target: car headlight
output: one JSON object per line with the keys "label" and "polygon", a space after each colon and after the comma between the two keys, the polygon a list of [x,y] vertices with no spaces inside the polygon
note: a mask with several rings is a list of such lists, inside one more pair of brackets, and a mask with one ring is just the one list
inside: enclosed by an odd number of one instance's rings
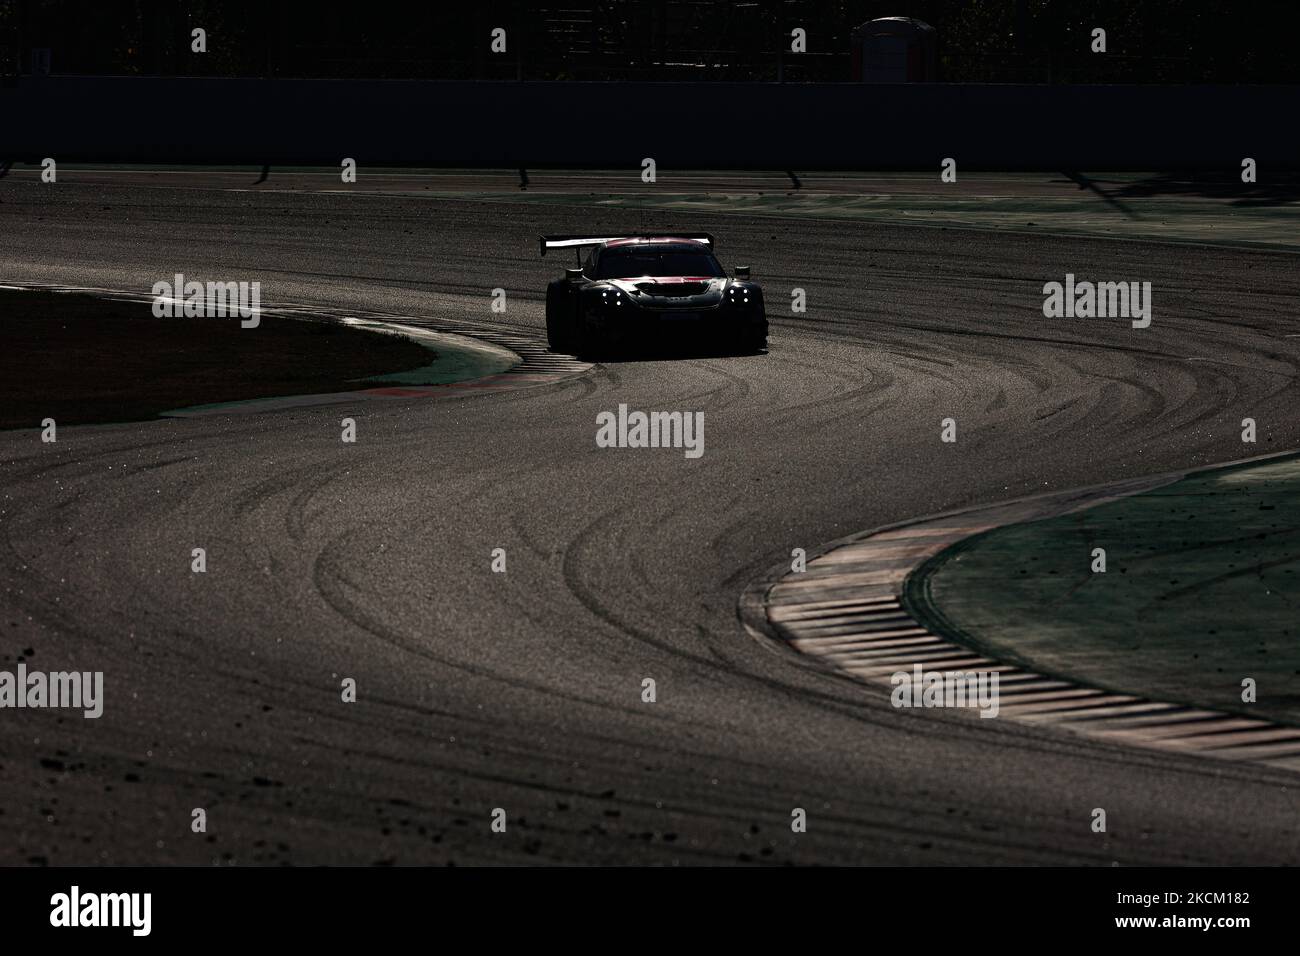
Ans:
{"label": "car headlight", "polygon": [[621,307],[627,301],[627,297],[621,290],[614,288],[601,290],[598,299],[602,305],[610,307]]}
{"label": "car headlight", "polygon": [[747,287],[732,284],[728,288],[724,298],[724,302],[729,305],[736,306],[748,306],[752,300],[756,298],[756,293]]}

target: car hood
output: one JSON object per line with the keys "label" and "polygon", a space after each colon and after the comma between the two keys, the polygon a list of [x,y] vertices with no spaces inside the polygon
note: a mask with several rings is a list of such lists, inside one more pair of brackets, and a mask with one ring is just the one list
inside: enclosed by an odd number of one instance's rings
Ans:
{"label": "car hood", "polygon": [[653,308],[698,307],[704,305],[714,305],[721,301],[723,292],[730,280],[725,277],[678,277],[645,276],[632,278],[604,280],[611,286],[617,288],[638,304]]}

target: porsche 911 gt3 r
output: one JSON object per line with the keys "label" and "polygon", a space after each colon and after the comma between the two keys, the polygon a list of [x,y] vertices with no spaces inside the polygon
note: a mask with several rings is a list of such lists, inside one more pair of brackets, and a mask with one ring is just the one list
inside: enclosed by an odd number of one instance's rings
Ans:
{"label": "porsche 911 gt3 r", "polygon": [[[666,346],[701,338],[748,353],[766,348],[767,327],[761,286],[749,280],[749,268],[738,265],[730,278],[715,257],[713,237],[706,233],[681,233],[671,236],[603,236],[554,235],[541,237],[541,254],[560,249],[576,249],[579,265],[547,286],[546,325],[550,350],[594,357],[614,353],[633,346]],[[590,249],[584,264],[581,252]]]}

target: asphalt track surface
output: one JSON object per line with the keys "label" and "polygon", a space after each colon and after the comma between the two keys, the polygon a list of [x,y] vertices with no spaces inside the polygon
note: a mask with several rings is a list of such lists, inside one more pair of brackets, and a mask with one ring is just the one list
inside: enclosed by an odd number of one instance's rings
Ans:
{"label": "asphalt track surface", "polygon": [[[725,263],[748,262],[766,287],[773,327],[769,355],[607,363],[567,382],[505,393],[358,406],[358,443],[338,441],[343,405],[272,414],[62,429],[57,445],[41,445],[37,429],[0,434],[0,668],[29,667],[106,671],[105,714],[97,722],[59,711],[0,711],[0,861],[7,863],[374,863],[1293,864],[1300,848],[1295,774],[1093,742],[1046,728],[933,711],[893,710],[882,691],[842,679],[748,634],[736,618],[739,594],[799,547],[940,510],[1243,457],[1241,418],[1259,421],[1258,454],[1297,446],[1297,258],[1287,253],[880,225],[702,217],[362,196],[77,184],[0,181],[0,278],[144,290],[171,274],[262,282],[264,300],[473,320],[542,334],[544,285],[568,260],[537,258],[536,234],[601,229],[711,228]],[[1044,320],[1041,285],[1070,272],[1081,278],[1151,280],[1155,322],[1145,331],[1113,319]],[[630,408],[705,411],[705,455],[595,447],[596,413]],[[782,309],[793,286],[807,289],[807,314]],[[490,313],[491,288],[508,289],[508,313]],[[940,419],[957,418],[957,444],[939,442]],[[508,573],[489,572],[491,548],[507,548]],[[190,573],[191,548],[207,548],[208,573]],[[192,808],[207,809],[208,835],[190,833]],[[357,679],[359,702],[340,702],[341,678]],[[1091,832],[1092,808],[1107,809],[1108,833]],[[807,833],[790,832],[794,807],[808,810]],[[507,833],[490,832],[495,807],[507,809]],[[643,678],[657,681],[657,703],[641,702]]]}

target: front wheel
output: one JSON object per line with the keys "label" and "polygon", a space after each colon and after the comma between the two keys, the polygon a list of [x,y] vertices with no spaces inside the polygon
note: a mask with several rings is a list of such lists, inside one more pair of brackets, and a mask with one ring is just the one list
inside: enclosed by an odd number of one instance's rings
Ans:
{"label": "front wheel", "polygon": [[739,350],[745,353],[756,353],[764,351],[767,347],[767,329],[765,325],[757,328],[745,330],[738,339]]}
{"label": "front wheel", "polygon": [[613,355],[616,350],[616,342],[612,331],[605,321],[592,321],[588,320],[580,323],[574,352],[586,359],[596,361]]}
{"label": "front wheel", "polygon": [[565,321],[568,304],[563,290],[553,284],[547,289],[546,312],[546,331],[549,350],[553,352],[563,352],[571,354],[574,350],[569,323]]}

